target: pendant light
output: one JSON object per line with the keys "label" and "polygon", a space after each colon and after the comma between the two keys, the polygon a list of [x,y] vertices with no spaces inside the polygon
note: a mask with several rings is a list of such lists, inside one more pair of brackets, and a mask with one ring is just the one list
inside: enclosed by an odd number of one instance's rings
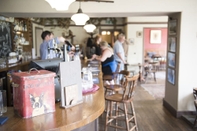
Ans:
{"label": "pendant light", "polygon": [[89,20],[89,16],[83,13],[81,7],[81,2],[79,2],[79,8],[77,13],[73,15],[72,14],[71,20],[75,22],[76,25],[85,25],[85,23]]}
{"label": "pendant light", "polygon": [[91,33],[93,33],[96,28],[97,27],[93,24],[86,24],[84,27],[84,30],[85,28],[86,32]]}
{"label": "pendant light", "polygon": [[51,7],[56,9],[57,10],[61,11],[68,10],[69,7],[71,3],[72,3],[77,0],[44,0],[47,1],[50,5]]}

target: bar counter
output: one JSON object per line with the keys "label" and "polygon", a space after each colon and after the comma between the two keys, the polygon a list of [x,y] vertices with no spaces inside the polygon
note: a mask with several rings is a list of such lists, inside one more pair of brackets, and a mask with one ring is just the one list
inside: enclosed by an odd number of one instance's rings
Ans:
{"label": "bar counter", "polygon": [[94,93],[86,95],[83,96],[83,103],[66,109],[60,107],[60,103],[56,103],[56,110],[55,112],[42,115],[38,116],[32,118],[24,119],[14,114],[13,107],[8,107],[8,111],[4,114],[2,115],[8,117],[8,121],[2,125],[0,127],[0,131],[71,131],[69,130],[78,131],[87,131],[89,130],[94,131],[98,131],[98,120],[97,118],[103,113],[105,105],[104,94],[104,90],[102,86],[102,82],[100,80],[99,86],[99,90]]}

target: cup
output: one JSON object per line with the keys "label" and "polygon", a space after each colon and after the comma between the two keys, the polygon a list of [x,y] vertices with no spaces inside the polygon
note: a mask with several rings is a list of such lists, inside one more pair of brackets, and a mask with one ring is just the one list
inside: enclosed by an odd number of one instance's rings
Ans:
{"label": "cup", "polygon": [[6,90],[0,90],[0,91],[2,95],[2,113],[8,112],[7,111],[7,99]]}
{"label": "cup", "polygon": [[2,98],[2,92],[0,92],[0,116],[2,116],[3,110],[3,98],[2,100],[3,96]]}

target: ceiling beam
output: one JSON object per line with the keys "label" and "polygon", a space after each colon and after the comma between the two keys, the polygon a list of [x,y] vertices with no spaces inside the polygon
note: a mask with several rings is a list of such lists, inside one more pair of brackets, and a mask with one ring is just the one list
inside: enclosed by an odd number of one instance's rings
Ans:
{"label": "ceiling beam", "polygon": [[114,1],[112,0],[77,0],[75,1],[84,2],[101,2],[110,3],[114,3]]}

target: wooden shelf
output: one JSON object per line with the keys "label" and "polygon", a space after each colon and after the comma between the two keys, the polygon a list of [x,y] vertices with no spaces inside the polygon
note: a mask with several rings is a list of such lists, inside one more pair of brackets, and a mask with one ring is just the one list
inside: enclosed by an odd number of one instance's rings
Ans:
{"label": "wooden shelf", "polygon": [[[29,45],[22,45],[23,47],[23,52],[31,52],[32,50],[33,44],[33,40],[32,36],[33,38],[32,33],[32,24],[31,20],[23,18],[15,18],[15,20],[22,21],[24,21],[25,22],[27,27],[27,31],[17,31],[22,33],[24,38],[25,38],[26,41],[29,41]],[[17,34],[14,33],[12,34],[13,38],[12,38],[14,41],[14,36]],[[12,25],[12,30],[14,30],[14,25]],[[13,46],[13,52],[14,50],[15,46],[14,48]]]}

